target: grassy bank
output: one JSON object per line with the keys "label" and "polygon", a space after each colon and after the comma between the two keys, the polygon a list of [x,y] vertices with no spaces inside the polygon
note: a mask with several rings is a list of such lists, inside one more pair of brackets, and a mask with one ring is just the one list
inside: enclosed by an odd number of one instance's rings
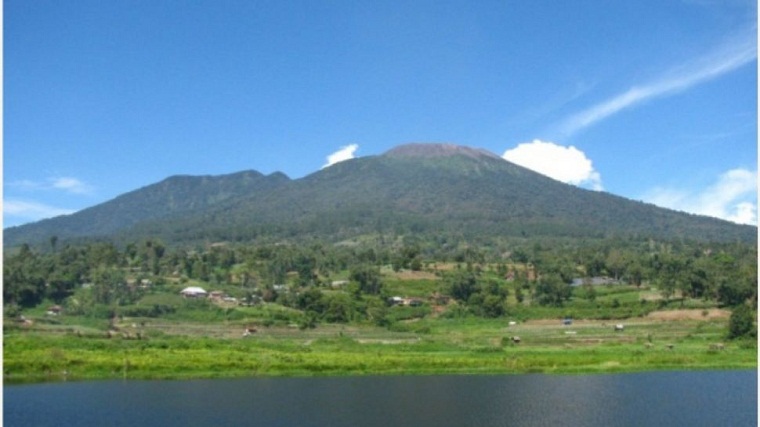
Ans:
{"label": "grassy bank", "polygon": [[[757,349],[753,341],[725,342],[726,315],[685,310],[683,315],[657,314],[614,322],[625,324],[625,331],[614,331],[613,325],[600,321],[579,321],[564,326],[557,320],[531,320],[511,326],[505,321],[470,317],[458,319],[433,318],[407,322],[395,330],[363,325],[326,325],[306,330],[284,327],[261,328],[253,335],[242,338],[240,325],[179,322],[145,323],[135,321],[135,330],[110,338],[98,330],[65,325],[6,328],[4,340],[4,379],[9,382],[123,378],[138,379],[203,378],[258,376],[298,376],[331,375],[479,373],[599,373],[652,370],[695,369],[732,369],[757,368]],[[520,343],[512,342],[515,335],[520,337]]]}

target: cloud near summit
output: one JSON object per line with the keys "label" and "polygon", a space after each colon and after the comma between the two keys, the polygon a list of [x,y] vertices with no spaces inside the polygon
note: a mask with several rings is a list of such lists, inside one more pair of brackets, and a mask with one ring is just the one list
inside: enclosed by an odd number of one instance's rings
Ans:
{"label": "cloud near summit", "polygon": [[326,168],[342,161],[343,161],[355,158],[354,153],[359,149],[358,144],[352,144],[342,147],[337,151],[327,156],[327,163],[321,167],[322,169]]}
{"label": "cloud near summit", "polygon": [[578,186],[587,187],[599,191],[603,190],[600,174],[593,167],[591,160],[587,158],[584,152],[573,146],[567,147],[551,142],[536,139],[531,142],[521,143],[516,147],[505,151],[502,157],[511,162],[535,171],[559,181]]}

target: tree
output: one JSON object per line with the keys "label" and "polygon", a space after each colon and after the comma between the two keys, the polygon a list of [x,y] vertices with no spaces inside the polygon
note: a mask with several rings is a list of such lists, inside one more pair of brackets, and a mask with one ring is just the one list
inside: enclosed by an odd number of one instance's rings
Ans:
{"label": "tree", "polygon": [[460,301],[468,301],[472,295],[478,291],[479,289],[475,274],[471,272],[460,271],[448,276],[447,280],[448,284],[449,292],[451,296]]}
{"label": "tree", "polygon": [[37,254],[33,253],[28,245],[23,244],[18,253],[10,257],[4,261],[3,270],[3,296],[6,303],[14,303],[22,307],[32,307],[40,303],[44,297],[45,281],[39,259]]}
{"label": "tree", "polygon": [[677,256],[666,254],[662,254],[662,256],[658,257],[658,283],[661,289],[662,296],[663,295],[667,301],[674,295],[677,289],[682,289],[683,287],[682,283],[684,280],[682,276],[685,270],[685,261]]}
{"label": "tree", "polygon": [[342,323],[350,321],[355,311],[354,303],[351,301],[350,296],[343,294],[335,294],[328,297],[326,303],[326,307],[324,313],[324,319],[329,322]]}
{"label": "tree", "polygon": [[295,269],[298,275],[298,284],[303,287],[311,285],[315,283],[316,279],[314,272],[316,262],[313,257],[311,257],[304,255],[299,255],[295,260]]}
{"label": "tree", "polygon": [[387,316],[388,314],[388,308],[386,303],[381,299],[377,297],[370,297],[366,299],[366,314],[368,319],[378,326],[388,326],[390,322]]}
{"label": "tree", "polygon": [[753,310],[746,304],[742,304],[735,307],[729,319],[729,331],[728,335],[729,339],[733,339],[745,337],[752,337],[756,336],[756,332],[754,322]]}
{"label": "tree", "polygon": [[192,262],[191,267],[190,277],[204,281],[208,281],[210,277],[209,268],[208,264],[202,259],[199,257]]}
{"label": "tree", "polygon": [[563,306],[564,301],[569,299],[572,294],[572,287],[567,283],[563,282],[559,276],[550,274],[541,278],[536,286],[535,293],[535,300],[541,305]]}
{"label": "tree", "polygon": [[522,291],[522,286],[519,286],[515,288],[515,297],[517,301],[517,302],[521,304],[524,300],[524,295]]}
{"label": "tree", "polygon": [[48,279],[46,295],[54,301],[58,303],[62,302],[64,299],[72,294],[77,284],[78,277],[75,277],[70,271],[62,270],[55,270]]}
{"label": "tree", "polygon": [[615,280],[619,280],[625,271],[627,263],[626,255],[621,251],[619,249],[613,248],[609,253],[605,259],[604,263],[608,272],[614,276]]}
{"label": "tree", "polygon": [[299,293],[296,299],[297,308],[306,311],[310,311],[322,314],[325,308],[324,296],[320,290],[315,288],[311,288],[303,292]]}
{"label": "tree", "polygon": [[383,285],[380,277],[380,273],[377,268],[364,264],[365,265],[360,265],[351,270],[349,275],[349,279],[357,283],[359,292],[374,295],[380,295]]}
{"label": "tree", "polygon": [[125,276],[123,272],[117,269],[104,267],[98,267],[92,274],[92,279],[93,283],[92,290],[92,296],[95,303],[108,304],[125,305],[133,302],[139,298],[139,293],[135,290],[130,288],[126,283]]}
{"label": "tree", "polygon": [[505,312],[504,299],[497,295],[492,294],[485,297],[482,303],[482,307],[483,313],[486,317],[490,317],[494,318],[502,316]]}
{"label": "tree", "polygon": [[644,269],[640,260],[638,259],[633,259],[627,269],[626,274],[626,278],[628,282],[638,287],[640,287],[644,279]]}

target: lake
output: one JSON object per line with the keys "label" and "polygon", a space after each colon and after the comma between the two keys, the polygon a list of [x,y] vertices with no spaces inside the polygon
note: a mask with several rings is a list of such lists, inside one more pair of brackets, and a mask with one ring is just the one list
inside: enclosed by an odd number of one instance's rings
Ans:
{"label": "lake", "polygon": [[263,378],[167,381],[113,381],[56,383],[4,386],[4,422],[6,426],[219,426],[608,426],[757,426],[757,371],[660,372],[602,375],[586,375],[392,376],[305,378]]}

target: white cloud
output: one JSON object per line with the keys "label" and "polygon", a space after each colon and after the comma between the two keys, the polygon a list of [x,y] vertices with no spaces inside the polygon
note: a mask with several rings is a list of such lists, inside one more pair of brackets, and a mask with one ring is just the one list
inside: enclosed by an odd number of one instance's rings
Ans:
{"label": "white cloud", "polygon": [[52,188],[62,190],[70,193],[79,194],[89,194],[92,190],[91,186],[83,182],[78,179],[70,177],[61,177],[50,179]]}
{"label": "white cloud", "polygon": [[757,225],[757,172],[739,168],[730,170],[720,175],[714,183],[703,189],[696,191],[660,187],[652,189],[643,196],[642,200],[664,207],[697,214],[715,217],[738,223]]}
{"label": "white cloud", "polygon": [[337,151],[327,156],[327,163],[321,167],[322,169],[326,168],[335,164],[339,162],[355,158],[354,154],[358,148],[358,144],[350,144],[350,145],[342,147]]}
{"label": "white cloud", "polygon": [[594,170],[591,160],[586,157],[585,153],[573,146],[566,147],[552,142],[547,142],[536,139],[528,143],[522,143],[512,149],[505,151],[502,158],[550,177],[559,181],[579,186],[586,186],[599,191],[603,189],[599,173]]}
{"label": "white cloud", "polygon": [[74,210],[67,209],[50,206],[45,204],[31,201],[11,200],[3,200],[3,215],[11,221],[5,220],[5,226],[15,225],[17,224],[49,218],[61,215],[72,214]]}
{"label": "white cloud", "polygon": [[24,191],[41,191],[60,190],[68,193],[77,194],[89,194],[93,192],[93,187],[90,185],[76,178],[70,177],[55,177],[53,178],[49,178],[43,182],[28,180],[15,181],[6,183],[6,185],[12,188]]}
{"label": "white cloud", "polygon": [[746,31],[698,59],[668,72],[659,78],[643,85],[633,87],[622,93],[571,116],[563,122],[561,126],[562,132],[566,135],[570,135],[614,114],[652,98],[674,94],[732,71],[757,59],[756,28],[751,31]]}

